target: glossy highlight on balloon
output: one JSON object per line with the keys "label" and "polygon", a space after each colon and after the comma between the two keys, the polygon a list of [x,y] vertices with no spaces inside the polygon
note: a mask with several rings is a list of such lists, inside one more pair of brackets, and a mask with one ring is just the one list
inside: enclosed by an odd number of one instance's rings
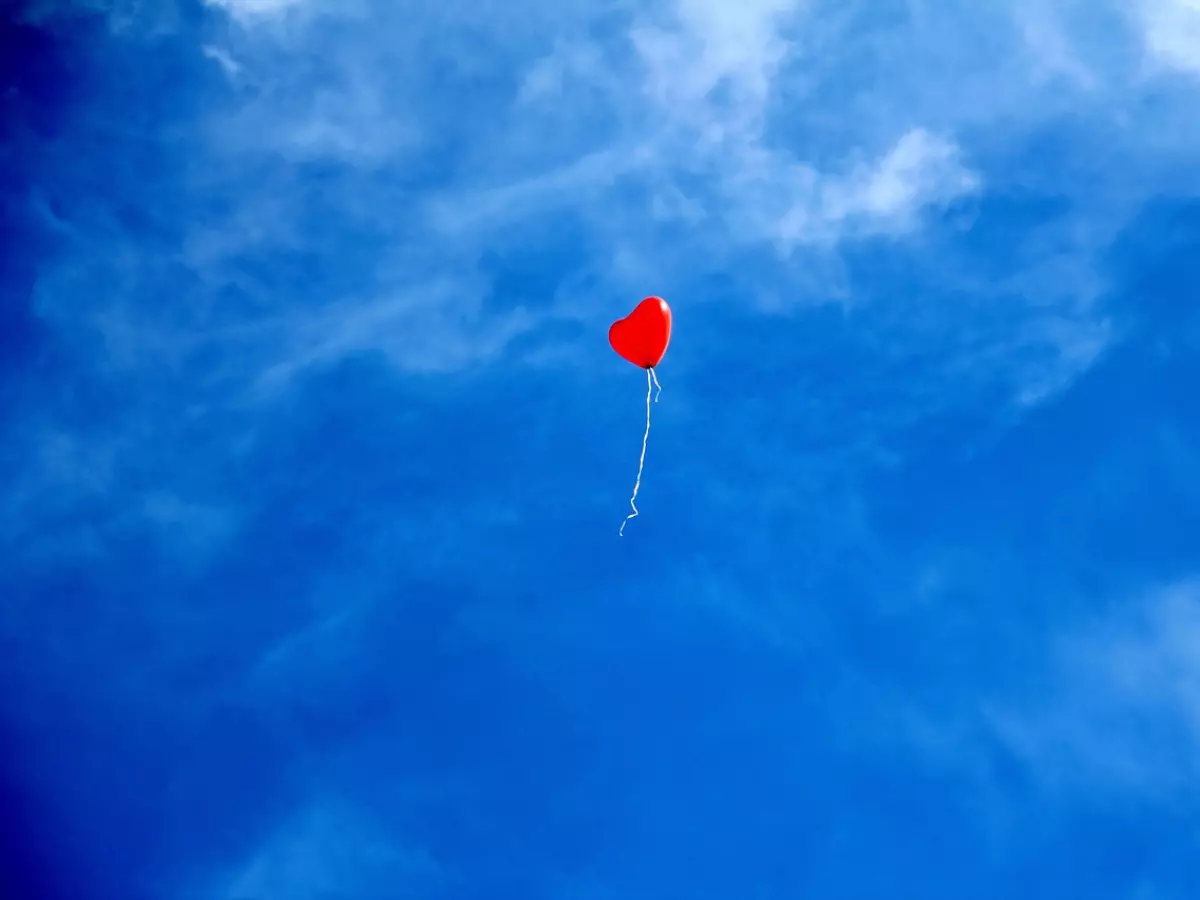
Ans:
{"label": "glossy highlight on balloon", "polygon": [[627,361],[644,369],[651,369],[658,365],[664,356],[670,341],[672,325],[672,312],[666,301],[655,295],[642,300],[628,316],[613,323],[609,331],[609,341],[615,351]]}

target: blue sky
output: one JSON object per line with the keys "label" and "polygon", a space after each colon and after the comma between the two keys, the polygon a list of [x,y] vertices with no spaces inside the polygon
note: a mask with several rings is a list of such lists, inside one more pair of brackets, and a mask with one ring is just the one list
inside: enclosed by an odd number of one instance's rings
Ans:
{"label": "blue sky", "polygon": [[[431,3],[384,0],[23,0],[0,23],[0,481],[0,879],[13,898],[172,900],[773,900],[777,898],[1193,898],[1200,887],[1200,134],[1200,10],[1193,0],[886,0]],[[667,297],[676,316],[635,519],[619,539],[641,443],[645,380],[605,342],[608,326],[650,293]]]}

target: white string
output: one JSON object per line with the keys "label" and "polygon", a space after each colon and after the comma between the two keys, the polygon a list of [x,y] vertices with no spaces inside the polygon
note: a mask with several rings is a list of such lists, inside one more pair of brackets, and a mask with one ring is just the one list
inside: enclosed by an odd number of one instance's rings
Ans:
{"label": "white string", "polygon": [[662,390],[653,367],[650,367],[648,371],[653,381],[654,386],[657,388],[657,392],[654,397],[654,402],[657,403]]}
{"label": "white string", "polygon": [[[646,426],[642,444],[637,475],[630,502],[633,512],[624,519],[619,530],[619,536],[623,536],[624,528],[627,522],[639,515],[635,501],[640,486],[650,429],[650,410],[652,385],[657,385],[657,377],[652,368],[648,368],[646,404]],[[661,385],[658,390],[661,392]]]}

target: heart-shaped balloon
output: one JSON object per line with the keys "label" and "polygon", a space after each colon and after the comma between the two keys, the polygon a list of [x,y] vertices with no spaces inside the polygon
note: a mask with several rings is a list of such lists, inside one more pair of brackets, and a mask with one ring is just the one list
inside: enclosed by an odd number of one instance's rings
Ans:
{"label": "heart-shaped balloon", "polygon": [[666,301],[661,298],[652,296],[645,299],[626,317],[613,323],[609,331],[609,341],[615,351],[628,361],[644,369],[655,368],[664,356],[670,340],[672,324],[672,313]]}

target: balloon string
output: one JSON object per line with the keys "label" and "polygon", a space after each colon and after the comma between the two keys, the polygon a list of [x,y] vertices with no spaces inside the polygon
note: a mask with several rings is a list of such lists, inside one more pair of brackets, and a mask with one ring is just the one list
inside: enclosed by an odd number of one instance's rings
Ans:
{"label": "balloon string", "polygon": [[654,397],[654,402],[657,403],[662,390],[653,367],[650,367],[648,371],[652,379],[654,385],[657,389],[657,392]]}
{"label": "balloon string", "polygon": [[639,490],[643,471],[651,420],[650,415],[652,386],[657,384],[657,377],[652,368],[648,368],[646,404],[646,426],[643,439],[637,475],[630,502],[633,512],[624,519],[619,530],[619,536],[622,536],[626,523],[639,515],[636,505],[636,497]]}

